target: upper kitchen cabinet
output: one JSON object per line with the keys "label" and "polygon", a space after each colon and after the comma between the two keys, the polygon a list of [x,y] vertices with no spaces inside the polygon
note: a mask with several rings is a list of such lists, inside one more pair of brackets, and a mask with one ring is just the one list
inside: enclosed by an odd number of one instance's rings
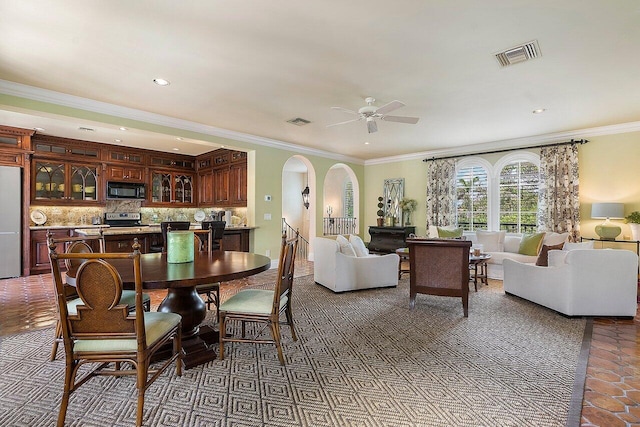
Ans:
{"label": "upper kitchen cabinet", "polygon": [[151,170],[151,199],[148,205],[177,206],[195,206],[195,192],[194,175],[171,171],[155,171]]}
{"label": "upper kitchen cabinet", "polygon": [[140,150],[126,150],[118,147],[105,150],[106,155],[104,159],[105,163],[106,181],[131,182],[145,182],[145,172],[146,156],[144,151]]}
{"label": "upper kitchen cabinet", "polygon": [[247,153],[225,149],[219,149],[197,158],[198,176],[198,205],[204,207],[242,207],[247,205]]}
{"label": "upper kitchen cabinet", "polygon": [[31,137],[34,131],[30,130],[5,126],[0,126],[0,165],[11,166],[24,166],[25,158],[25,154],[31,147]]}
{"label": "upper kitchen cabinet", "polygon": [[162,155],[163,153],[149,154],[149,166],[154,168],[173,169],[180,169],[192,171],[195,171],[196,158],[194,157],[179,155],[169,155],[171,154]]}
{"label": "upper kitchen cabinet", "polygon": [[72,159],[80,161],[90,161],[99,162],[101,159],[101,144],[50,136],[35,135],[32,139],[32,143],[34,154],[34,158],[59,158],[68,161]]}
{"label": "upper kitchen cabinet", "polygon": [[98,173],[99,165],[70,163],[59,161],[40,160],[36,159],[33,163],[32,176],[32,204],[57,204],[61,201],[69,202],[80,205],[101,203],[100,182]]}
{"label": "upper kitchen cabinet", "polygon": [[32,140],[33,154],[31,177],[31,201],[35,204],[57,204],[61,201],[78,205],[92,205],[102,203],[103,199],[101,184],[99,177],[101,152],[100,145],[88,142],[48,136],[35,135]]}

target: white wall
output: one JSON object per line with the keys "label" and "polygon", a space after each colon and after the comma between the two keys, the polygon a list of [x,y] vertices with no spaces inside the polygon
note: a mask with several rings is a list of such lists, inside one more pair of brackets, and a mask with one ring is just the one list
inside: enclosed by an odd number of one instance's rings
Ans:
{"label": "white wall", "polygon": [[306,184],[307,173],[303,173],[293,172],[284,170],[282,177],[282,215],[290,226],[300,231],[300,234],[308,240],[309,234],[309,210],[304,207],[301,194]]}

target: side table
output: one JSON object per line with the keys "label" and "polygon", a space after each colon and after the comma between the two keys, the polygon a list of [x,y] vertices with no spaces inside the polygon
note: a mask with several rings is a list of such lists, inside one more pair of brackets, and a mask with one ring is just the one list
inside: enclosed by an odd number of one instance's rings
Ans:
{"label": "side table", "polygon": [[[398,274],[398,278],[401,279],[402,275],[402,273],[408,273],[410,272],[409,261],[409,249],[405,247],[404,248],[400,248],[395,251],[396,254],[399,255]],[[406,268],[403,268],[403,262],[406,263]]]}
{"label": "side table", "polygon": [[474,255],[470,254],[469,259],[469,267],[474,270],[473,278],[475,291],[477,292],[478,279],[480,278],[481,284],[488,285],[487,276],[487,260],[491,258],[491,254],[486,254]]}

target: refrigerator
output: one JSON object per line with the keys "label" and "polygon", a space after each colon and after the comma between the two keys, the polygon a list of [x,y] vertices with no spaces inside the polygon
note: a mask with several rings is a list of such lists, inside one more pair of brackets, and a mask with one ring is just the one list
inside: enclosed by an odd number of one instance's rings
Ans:
{"label": "refrigerator", "polygon": [[21,168],[17,167],[0,166],[0,240],[0,278],[17,277],[21,276],[21,195],[22,191],[21,178]]}

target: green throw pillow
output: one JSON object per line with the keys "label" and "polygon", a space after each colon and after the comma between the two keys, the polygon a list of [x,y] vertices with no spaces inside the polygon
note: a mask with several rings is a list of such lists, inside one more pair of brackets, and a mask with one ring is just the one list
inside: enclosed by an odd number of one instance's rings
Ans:
{"label": "green throw pillow", "polygon": [[438,235],[438,237],[443,238],[458,238],[462,237],[463,233],[463,228],[449,229],[438,227],[437,226]]}
{"label": "green throw pillow", "polygon": [[542,233],[528,234],[523,235],[522,240],[521,240],[518,253],[523,255],[536,256],[539,254],[545,234],[543,231]]}

